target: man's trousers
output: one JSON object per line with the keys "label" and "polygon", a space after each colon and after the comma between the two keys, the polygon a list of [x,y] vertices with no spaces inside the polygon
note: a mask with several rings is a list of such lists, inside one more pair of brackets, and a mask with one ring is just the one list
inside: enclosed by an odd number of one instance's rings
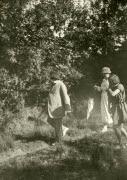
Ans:
{"label": "man's trousers", "polygon": [[48,117],[47,121],[55,130],[56,136],[56,140],[57,142],[61,142],[63,134],[62,125],[62,118],[52,118]]}

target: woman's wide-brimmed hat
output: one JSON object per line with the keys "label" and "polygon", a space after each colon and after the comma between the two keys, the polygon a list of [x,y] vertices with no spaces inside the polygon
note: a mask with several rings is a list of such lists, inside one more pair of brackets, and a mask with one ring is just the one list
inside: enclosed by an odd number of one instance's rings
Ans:
{"label": "woman's wide-brimmed hat", "polygon": [[115,85],[120,83],[120,80],[118,76],[114,74],[110,76],[109,80],[110,84]]}
{"label": "woman's wide-brimmed hat", "polygon": [[102,70],[102,74],[111,74],[111,71],[109,67],[104,67]]}
{"label": "woman's wide-brimmed hat", "polygon": [[53,71],[52,73],[51,71],[50,77],[53,78],[57,79],[58,81],[60,78],[60,72],[58,71]]}

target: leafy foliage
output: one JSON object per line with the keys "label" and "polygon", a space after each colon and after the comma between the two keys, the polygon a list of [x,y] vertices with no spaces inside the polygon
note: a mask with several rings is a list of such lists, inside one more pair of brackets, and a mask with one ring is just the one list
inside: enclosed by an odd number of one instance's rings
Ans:
{"label": "leafy foliage", "polygon": [[[63,79],[67,85],[71,94],[75,94],[79,86],[80,88],[83,81],[84,85],[81,90],[88,89],[98,80],[99,76],[98,70],[100,70],[103,65],[108,65],[113,67],[117,67],[119,63],[119,60],[115,66],[111,61],[107,61],[107,55],[110,55],[121,48],[119,48],[126,39],[127,30],[126,29],[126,23],[127,11],[126,2],[124,1],[99,0],[93,1],[87,6],[87,1],[84,1],[84,5],[76,6],[74,1],[67,0],[63,1],[42,0],[38,1],[11,1],[7,0],[0,3],[1,8],[0,15],[1,20],[0,23],[0,46],[1,50],[0,55],[0,64],[1,88],[0,92],[2,101],[6,99],[5,104],[11,104],[10,109],[18,109],[25,105],[41,105],[46,103],[46,99],[49,88],[48,84],[50,73],[54,68],[60,70]],[[101,60],[105,57],[104,61]]]}

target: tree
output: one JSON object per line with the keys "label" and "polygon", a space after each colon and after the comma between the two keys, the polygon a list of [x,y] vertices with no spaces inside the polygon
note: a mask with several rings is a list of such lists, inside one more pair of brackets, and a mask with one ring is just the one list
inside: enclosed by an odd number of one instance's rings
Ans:
{"label": "tree", "polygon": [[24,97],[29,105],[33,104],[40,105],[47,98],[49,75],[52,69],[55,68],[60,70],[64,80],[66,82],[71,94],[79,86],[80,80],[84,82],[83,93],[87,86],[92,86],[99,77],[96,75],[103,65],[108,65],[115,66],[113,62],[109,61],[105,58],[104,60],[99,60],[113,53],[117,50],[119,51],[122,44],[126,39],[127,32],[126,27],[127,9],[125,1],[97,0],[87,4],[87,1],[83,4],[79,6],[75,5],[74,1],[66,0],[55,1],[49,0],[41,0],[36,2],[32,0],[26,1],[17,0],[13,1],[6,0],[5,2],[1,2],[0,20],[0,41],[1,49],[0,56],[1,78],[1,86],[5,89],[0,91],[2,97],[7,97],[9,103],[10,102],[14,101],[16,106],[19,97]]}

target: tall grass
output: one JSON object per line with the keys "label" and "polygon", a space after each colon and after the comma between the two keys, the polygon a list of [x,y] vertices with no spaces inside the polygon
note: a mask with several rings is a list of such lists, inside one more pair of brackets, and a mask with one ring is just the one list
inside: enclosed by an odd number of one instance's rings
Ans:
{"label": "tall grass", "polygon": [[[93,111],[89,120],[87,122],[85,114],[84,118],[80,118],[74,115],[74,113],[70,116],[66,116],[63,121],[65,126],[69,127],[68,135],[64,137],[64,141],[62,144],[58,144],[55,148],[46,145],[47,149],[35,153],[20,159],[20,156],[18,159],[14,159],[13,165],[15,165],[14,169],[17,169],[19,175],[21,171],[24,178],[28,176],[35,175],[35,171],[37,170],[39,174],[34,177],[39,179],[40,172],[45,176],[50,173],[50,177],[57,177],[57,174],[61,179],[61,173],[66,174],[66,177],[69,178],[69,172],[71,175],[77,172],[77,178],[82,179],[81,174],[93,168],[93,172],[100,171],[108,171],[116,167],[118,163],[115,152],[114,148],[116,139],[114,140],[114,135],[109,133],[104,134],[98,133],[98,129],[100,128],[101,124],[100,118],[100,114],[95,111]],[[34,150],[34,142],[37,140],[46,141],[44,142],[49,143],[54,135],[54,130],[46,121],[47,116],[44,112],[39,119],[37,118],[41,110],[40,108],[36,107],[32,108],[28,107],[24,109],[21,109],[19,113],[12,116],[11,121],[7,124],[5,133],[11,132],[18,140],[21,140],[20,143],[24,143],[22,140],[29,144],[32,140],[32,147]],[[12,148],[12,144],[11,139],[6,138],[5,134],[1,134],[2,140],[0,138],[0,152],[8,148]],[[94,175],[87,179],[93,179]],[[31,173],[27,172],[27,169],[29,169]],[[35,170],[33,175],[33,170]],[[16,178],[18,179],[18,174]],[[81,109],[84,111],[84,108]]]}
{"label": "tall grass", "polygon": [[11,121],[14,117],[12,113],[8,110],[7,110],[2,111],[1,109],[0,114],[0,152],[6,151],[11,148],[14,148],[14,140],[12,135],[10,131],[10,129],[8,129],[8,127]]}

